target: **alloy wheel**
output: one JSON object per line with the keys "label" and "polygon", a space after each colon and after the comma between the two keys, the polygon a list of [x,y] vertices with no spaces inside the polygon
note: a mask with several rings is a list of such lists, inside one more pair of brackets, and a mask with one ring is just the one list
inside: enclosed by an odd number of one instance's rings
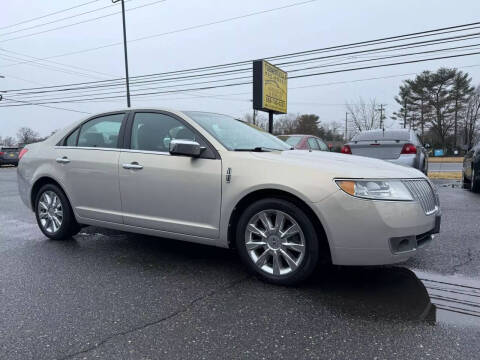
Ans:
{"label": "alloy wheel", "polygon": [[45,191],[40,197],[37,210],[41,226],[46,232],[51,234],[55,233],[59,230],[62,225],[64,218],[63,211],[63,207],[61,201],[55,192],[51,191]]}
{"label": "alloy wheel", "polygon": [[245,233],[245,244],[248,255],[256,267],[269,274],[277,276],[287,275],[295,271],[301,264],[305,256],[305,238],[302,229],[295,219],[289,215],[279,210],[262,210],[256,214],[249,220]]}

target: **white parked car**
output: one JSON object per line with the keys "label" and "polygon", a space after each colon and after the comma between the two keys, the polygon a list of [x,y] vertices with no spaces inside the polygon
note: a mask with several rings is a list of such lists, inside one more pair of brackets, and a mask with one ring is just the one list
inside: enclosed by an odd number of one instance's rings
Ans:
{"label": "white parked car", "polygon": [[248,268],[264,279],[277,284],[296,284],[311,274],[319,263],[328,262],[340,265],[372,265],[402,262],[410,257],[439,231],[440,221],[439,201],[432,185],[421,171],[368,158],[325,152],[293,151],[289,145],[269,134],[257,130],[228,116],[202,112],[182,112],[151,109],[140,109],[111,112],[94,116],[58,132],[44,142],[27,146],[20,155],[18,182],[21,196],[25,204],[35,212],[40,229],[49,238],[59,240],[74,236],[83,225],[91,225],[223,247],[235,247]]}

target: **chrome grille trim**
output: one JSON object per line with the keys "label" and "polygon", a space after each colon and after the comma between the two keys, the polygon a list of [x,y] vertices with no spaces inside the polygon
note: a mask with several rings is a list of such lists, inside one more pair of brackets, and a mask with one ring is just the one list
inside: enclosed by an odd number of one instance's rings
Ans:
{"label": "chrome grille trim", "polygon": [[414,199],[419,202],[423,209],[426,215],[430,215],[435,213],[438,209],[439,204],[437,202],[437,198],[435,194],[434,190],[428,180],[422,179],[411,179],[402,181],[409,191]]}

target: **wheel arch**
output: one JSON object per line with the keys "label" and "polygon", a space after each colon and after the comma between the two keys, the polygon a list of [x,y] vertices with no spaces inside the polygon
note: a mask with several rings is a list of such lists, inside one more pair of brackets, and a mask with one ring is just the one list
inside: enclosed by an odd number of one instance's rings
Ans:
{"label": "wheel arch", "polygon": [[30,193],[30,199],[31,207],[35,212],[35,201],[39,191],[44,185],[51,184],[58,186],[60,189],[65,195],[70,203],[70,207],[71,206],[71,202],[69,197],[63,187],[58,181],[53,178],[49,176],[42,176],[35,181],[32,187],[32,189]]}
{"label": "wheel arch", "polygon": [[276,189],[258,189],[247,194],[237,202],[230,216],[228,226],[228,244],[229,248],[234,248],[236,228],[239,219],[243,211],[252,203],[259,200],[267,198],[277,198],[290,201],[303,210],[312,221],[316,231],[320,244],[321,254],[325,254],[323,261],[331,263],[331,253],[328,238],[324,227],[320,220],[311,207],[301,198],[287,191]]}

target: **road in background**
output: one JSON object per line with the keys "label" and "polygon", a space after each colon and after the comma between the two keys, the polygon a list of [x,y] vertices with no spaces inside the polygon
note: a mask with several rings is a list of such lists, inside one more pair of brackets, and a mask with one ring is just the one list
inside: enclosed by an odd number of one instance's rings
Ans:
{"label": "road in background", "polygon": [[434,163],[430,162],[429,164],[429,168],[428,170],[432,172],[454,172],[456,171],[461,172],[463,167],[463,163]]}
{"label": "road in background", "polygon": [[234,251],[88,227],[72,240],[60,242],[47,240],[37,228],[33,214],[24,207],[18,195],[14,168],[0,168],[0,351],[2,359],[75,359],[234,358],[243,358],[416,359],[476,358],[480,350],[480,328],[437,322],[427,315],[428,294],[408,267],[426,272],[477,278],[480,271],[480,223],[480,196],[445,183],[438,183],[443,213],[442,231],[432,244],[403,266],[362,268],[333,267],[324,273],[320,272],[310,282],[298,287],[281,287],[263,283],[248,276]]}

